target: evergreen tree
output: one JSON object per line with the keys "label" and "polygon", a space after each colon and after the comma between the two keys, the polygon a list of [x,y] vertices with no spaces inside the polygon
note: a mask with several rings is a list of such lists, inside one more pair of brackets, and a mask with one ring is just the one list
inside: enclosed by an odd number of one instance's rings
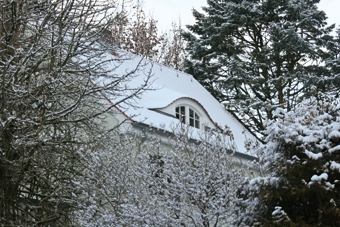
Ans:
{"label": "evergreen tree", "polygon": [[265,120],[273,118],[272,111],[279,107],[283,108],[289,111],[309,93],[312,83],[318,82],[328,72],[321,63],[325,55],[325,39],[333,28],[333,26],[327,27],[325,13],[317,8],[318,0],[254,0],[250,1],[240,0],[207,0],[208,6],[203,8],[204,12],[192,11],[197,21],[194,25],[188,26],[189,32],[183,34],[188,43],[188,51],[191,58],[186,64],[186,71],[194,76],[221,102],[225,105],[228,110],[236,114],[252,131],[259,132],[265,129]]}
{"label": "evergreen tree", "polygon": [[340,28],[336,29],[336,33],[335,37],[330,37],[330,38],[327,43],[328,55],[326,59],[326,64],[328,67],[331,73],[332,77],[327,80],[324,80],[327,82],[325,87],[330,88],[328,87],[335,89],[333,90],[338,91],[340,87]]}
{"label": "evergreen tree", "polygon": [[237,221],[239,226],[294,226],[298,227],[309,226],[330,226],[335,227],[340,225],[340,211],[339,207],[340,201],[340,126],[339,122],[340,118],[339,100],[335,99],[333,95],[329,94],[321,100],[300,104],[296,110],[287,113],[282,109],[277,109],[275,115],[276,119],[268,128],[267,144],[259,148],[260,162],[266,177],[259,177],[247,181],[240,191],[240,197],[246,198],[239,203],[241,209]]}

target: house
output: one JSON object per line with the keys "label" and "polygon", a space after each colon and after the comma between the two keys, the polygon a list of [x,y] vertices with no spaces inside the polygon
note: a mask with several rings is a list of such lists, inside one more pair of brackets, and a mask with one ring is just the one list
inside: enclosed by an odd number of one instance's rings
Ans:
{"label": "house", "polygon": [[[174,126],[184,124],[192,128],[192,139],[199,140],[199,134],[205,131],[227,132],[229,136],[229,142],[231,143],[236,156],[245,161],[257,159],[246,148],[246,144],[258,143],[256,137],[251,133],[208,92],[193,76],[166,66],[151,61],[138,56],[122,52],[117,53],[108,54],[107,59],[113,58],[124,59],[117,64],[109,63],[106,67],[116,67],[117,74],[130,75],[121,91],[127,97],[134,92],[146,85],[146,90],[139,93],[137,97],[130,99],[126,102],[116,105],[107,120],[108,124],[112,126],[120,124],[123,130],[134,130],[143,131],[153,129],[158,129],[159,133],[165,138],[170,135]],[[116,94],[104,93],[105,101],[111,105],[122,98]],[[95,83],[109,83],[110,79],[104,79]]]}

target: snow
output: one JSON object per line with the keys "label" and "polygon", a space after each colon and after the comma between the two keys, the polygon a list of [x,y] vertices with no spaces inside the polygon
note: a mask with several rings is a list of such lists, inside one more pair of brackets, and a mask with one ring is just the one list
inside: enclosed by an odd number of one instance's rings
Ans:
{"label": "snow", "polygon": [[329,149],[329,152],[332,153],[336,151],[339,151],[340,149],[340,145],[338,145],[334,147]]}
{"label": "snow", "polygon": [[[125,61],[120,65],[111,63],[106,67],[116,67],[116,73],[122,75],[137,70],[131,80],[126,84],[129,89],[140,87],[149,79],[152,83],[148,85],[148,89],[144,91],[136,98],[128,103],[117,105],[121,110],[135,122],[140,122],[155,127],[161,128],[170,131],[172,126],[180,123],[178,119],[155,112],[150,109],[163,108],[169,105],[176,100],[182,98],[189,98],[197,101],[203,107],[210,117],[215,123],[223,128],[227,125],[231,130],[234,138],[236,138],[235,145],[240,153],[248,153],[245,147],[247,139],[257,141],[253,135],[244,129],[243,125],[237,120],[191,75],[184,73],[163,65],[142,58],[142,57],[130,54],[124,54]],[[114,95],[106,94],[113,104],[122,98]],[[109,78],[105,78],[100,81],[95,82],[108,84],[111,82]],[[132,91],[127,90],[124,95],[128,96]],[[107,58],[108,60],[113,57],[108,53]],[[150,74],[152,78],[148,78]]]}
{"label": "snow", "polygon": [[330,169],[334,170],[338,170],[336,171],[340,172],[340,164],[334,161],[332,161],[330,167]]}
{"label": "snow", "polygon": [[252,187],[258,187],[258,185],[271,185],[276,187],[276,185],[277,187],[280,179],[277,177],[256,177],[258,178],[254,178],[249,181],[249,186]]}
{"label": "snow", "polygon": [[332,139],[336,138],[340,138],[340,132],[338,131],[333,131],[329,134],[329,138]]}
{"label": "snow", "polygon": [[305,153],[309,158],[317,160],[316,159],[322,158],[321,157],[323,156],[321,152],[317,153],[314,153],[307,150],[305,150]]}
{"label": "snow", "polygon": [[321,183],[323,179],[324,180],[327,180],[328,178],[328,174],[326,173],[322,173],[322,174],[318,176],[319,175],[313,175],[311,178],[311,183],[316,182],[317,182]]}
{"label": "snow", "polygon": [[276,206],[274,211],[272,213],[273,216],[286,216],[287,215],[282,208],[283,207],[277,206]]}

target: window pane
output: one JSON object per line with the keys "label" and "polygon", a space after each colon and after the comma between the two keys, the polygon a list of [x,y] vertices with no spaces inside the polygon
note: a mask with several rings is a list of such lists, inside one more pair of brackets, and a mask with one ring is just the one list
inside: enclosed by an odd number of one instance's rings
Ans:
{"label": "window pane", "polygon": [[183,106],[181,106],[181,115],[184,116],[185,116],[185,107]]}
{"label": "window pane", "polygon": [[193,127],[195,127],[194,124],[194,119],[190,118],[189,121],[189,125]]}
{"label": "window pane", "polygon": [[176,113],[176,118],[180,119],[179,107],[176,107],[175,111]]}
{"label": "window pane", "polygon": [[194,111],[191,109],[189,109],[189,117],[192,118],[194,117]]}
{"label": "window pane", "polygon": [[176,113],[176,118],[180,119],[181,121],[181,122],[185,123],[186,122],[185,115],[185,106],[179,106],[181,107],[176,107],[175,111]]}
{"label": "window pane", "polygon": [[196,128],[200,128],[199,125],[199,120],[195,120],[195,126]]}
{"label": "window pane", "polygon": [[194,127],[198,128],[200,127],[199,120],[199,116],[194,110],[190,109],[189,110],[189,125]]}

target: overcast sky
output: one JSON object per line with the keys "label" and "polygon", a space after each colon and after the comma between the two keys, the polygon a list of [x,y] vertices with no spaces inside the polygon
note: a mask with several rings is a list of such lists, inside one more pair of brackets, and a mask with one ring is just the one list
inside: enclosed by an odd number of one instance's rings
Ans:
{"label": "overcast sky", "polygon": [[[206,5],[206,0],[144,0],[144,6],[147,13],[152,15],[154,18],[158,20],[158,24],[160,31],[166,31],[171,28],[171,24],[174,20],[177,24],[180,19],[182,25],[192,24],[194,23],[194,19],[191,12],[192,8],[194,8],[200,11],[202,6]],[[320,0],[319,8],[325,11],[328,17],[328,23],[334,23],[338,26],[340,23],[340,14],[339,10],[340,6],[340,0]]]}

